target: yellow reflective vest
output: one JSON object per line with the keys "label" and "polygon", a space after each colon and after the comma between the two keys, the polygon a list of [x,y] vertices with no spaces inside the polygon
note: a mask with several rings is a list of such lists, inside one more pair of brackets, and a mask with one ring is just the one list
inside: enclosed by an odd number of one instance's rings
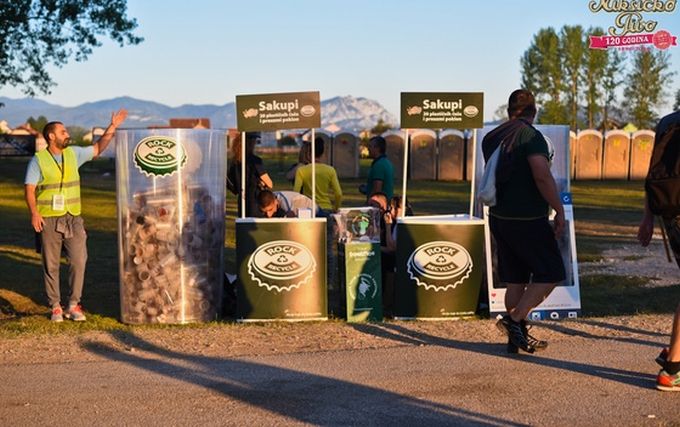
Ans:
{"label": "yellow reflective vest", "polygon": [[[36,188],[38,212],[44,217],[48,217],[61,216],[67,213],[76,216],[81,214],[80,190],[80,184],[77,160],[77,155],[71,147],[68,147],[62,151],[62,161],[58,163],[48,149],[42,150],[35,154],[39,165],[42,177]],[[53,197],[62,193],[64,200],[64,210],[53,210]]]}

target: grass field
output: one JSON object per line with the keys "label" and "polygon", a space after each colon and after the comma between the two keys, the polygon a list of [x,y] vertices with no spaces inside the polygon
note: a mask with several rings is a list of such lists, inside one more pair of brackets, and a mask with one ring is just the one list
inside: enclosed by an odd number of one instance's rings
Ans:
{"label": "grass field", "polygon": [[[0,158],[0,216],[3,226],[0,241],[0,332],[42,331],[46,332],[120,328],[126,327],[117,322],[119,307],[115,174],[112,160],[100,159],[84,165],[81,170],[83,213],[88,231],[89,255],[83,305],[90,314],[90,321],[80,324],[70,322],[55,329],[48,320],[39,256],[34,249],[34,237],[23,195],[23,179],[28,158]],[[579,261],[598,260],[604,248],[633,243],[643,198],[641,182],[573,182],[572,189],[575,211]],[[639,312],[671,312],[680,297],[680,287],[660,288],[642,287],[647,278],[629,278],[623,281],[617,276],[594,276],[581,280],[584,315],[629,314]],[[468,212],[469,184],[465,182],[414,181],[409,183],[408,195],[417,214],[436,214]],[[235,199],[230,194],[227,201],[227,226],[225,258],[228,271],[234,272],[234,231]],[[293,156],[266,160],[266,167],[270,172],[277,189],[292,189],[284,177],[286,167],[293,162]],[[356,189],[363,179],[348,179],[341,182],[344,194],[343,206],[360,206],[364,199]],[[66,282],[66,269],[62,267],[62,293]],[[365,159],[360,166],[364,174],[369,165]]]}

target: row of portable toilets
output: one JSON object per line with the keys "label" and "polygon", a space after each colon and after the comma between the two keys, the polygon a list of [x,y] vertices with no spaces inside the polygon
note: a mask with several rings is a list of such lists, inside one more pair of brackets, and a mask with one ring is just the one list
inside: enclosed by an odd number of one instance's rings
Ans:
{"label": "row of portable toilets", "polygon": [[[619,130],[608,131],[604,134],[596,130],[584,130],[577,133],[570,132],[570,154],[571,178],[578,180],[597,180],[601,179],[614,180],[635,180],[644,179],[648,169],[655,133],[649,130],[642,130],[632,133]],[[409,178],[415,180],[441,180],[445,181],[470,180],[472,173],[473,151],[471,147],[473,133],[456,130],[448,130],[437,132],[430,130],[417,130],[409,133]],[[333,165],[340,178],[359,178],[360,139],[358,135],[350,132],[341,132],[334,134],[318,132],[315,134],[325,140],[325,150],[320,162]],[[404,131],[388,131],[382,135],[387,140],[387,156],[395,167],[395,177],[401,177],[403,173]]]}

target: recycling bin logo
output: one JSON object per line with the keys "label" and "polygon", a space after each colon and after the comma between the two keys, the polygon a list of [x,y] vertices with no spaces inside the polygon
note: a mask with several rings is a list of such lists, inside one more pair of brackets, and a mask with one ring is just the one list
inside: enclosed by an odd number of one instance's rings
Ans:
{"label": "recycling bin logo", "polygon": [[375,279],[371,275],[362,273],[351,279],[349,286],[350,296],[357,301],[365,301],[374,299],[376,297],[378,290],[378,285]]}
{"label": "recycling bin logo", "polygon": [[351,223],[352,233],[356,236],[360,237],[366,235],[367,232],[370,225],[370,217],[366,214],[362,213],[352,218]]}
{"label": "recycling bin logo", "polygon": [[468,251],[461,245],[446,241],[434,241],[419,246],[411,255],[407,263],[407,271],[411,279],[415,280],[417,285],[429,290],[442,291],[455,288],[470,276],[473,266],[473,261]]}
{"label": "recycling bin logo", "polygon": [[186,151],[183,145],[171,138],[162,136],[151,136],[143,139],[137,144],[134,150],[134,162],[136,166],[142,173],[148,177],[155,177],[170,176],[183,167],[187,161]]}
{"label": "recycling bin logo", "polygon": [[296,242],[285,240],[277,240],[261,245],[250,257],[248,263],[248,272],[253,280],[261,287],[265,287],[268,291],[283,292],[298,288],[311,280],[316,269],[316,262],[310,250],[303,245]]}

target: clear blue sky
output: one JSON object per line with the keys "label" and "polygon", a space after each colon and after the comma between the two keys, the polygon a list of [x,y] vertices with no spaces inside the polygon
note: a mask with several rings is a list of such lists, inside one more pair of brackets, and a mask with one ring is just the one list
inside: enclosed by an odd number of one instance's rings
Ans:
{"label": "clear blue sky", "polygon": [[[141,45],[121,48],[107,40],[85,63],[71,62],[61,69],[52,70],[52,75],[57,84],[50,95],[39,95],[40,99],[67,106],[125,95],[175,106],[182,104],[222,104],[233,101],[236,94],[320,90],[322,100],[339,95],[362,96],[378,100],[394,114],[398,114],[399,92],[404,91],[481,91],[485,93],[485,119],[491,119],[494,111],[520,83],[519,59],[538,30],[550,26],[559,30],[564,24],[608,27],[614,24],[615,14],[601,12],[593,15],[588,8],[589,0],[470,0],[428,1],[285,0],[257,1],[181,0],[128,0],[129,14],[139,20],[138,34],[146,39]],[[680,4],[673,13],[644,14],[646,18],[659,21],[658,29],[667,29],[674,35],[680,35]],[[673,69],[680,70],[680,46],[669,48]],[[3,86],[0,95],[22,98],[21,91]],[[671,87],[673,94],[680,86],[679,74]],[[672,105],[670,96],[666,110]]]}

